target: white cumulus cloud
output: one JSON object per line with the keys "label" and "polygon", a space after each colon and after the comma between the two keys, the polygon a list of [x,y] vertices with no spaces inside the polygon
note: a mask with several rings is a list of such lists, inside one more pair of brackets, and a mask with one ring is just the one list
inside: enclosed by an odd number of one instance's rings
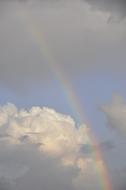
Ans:
{"label": "white cumulus cloud", "polygon": [[[13,189],[19,190],[23,189],[32,190],[36,189],[37,190],[43,189],[52,190],[74,190],[81,190],[85,188],[89,190],[100,189],[100,181],[97,174],[96,165],[95,161],[91,154],[87,157],[81,150],[81,146],[90,144],[90,140],[87,133],[87,129],[86,125],[83,125],[78,128],[76,127],[75,123],[71,117],[58,113],[52,109],[47,108],[33,107],[29,110],[23,109],[18,109],[14,104],[8,104],[0,107],[0,149],[1,153],[0,160],[0,175],[1,179],[6,179],[13,182]],[[102,160],[98,160],[96,161],[102,164]],[[91,179],[92,183],[89,183]]]}

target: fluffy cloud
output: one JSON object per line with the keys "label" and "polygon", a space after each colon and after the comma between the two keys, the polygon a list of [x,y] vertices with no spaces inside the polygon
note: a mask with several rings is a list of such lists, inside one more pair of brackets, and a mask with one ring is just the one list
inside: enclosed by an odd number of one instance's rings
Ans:
{"label": "fluffy cloud", "polygon": [[[83,125],[78,128],[76,128],[75,124],[72,118],[70,117],[56,112],[52,109],[47,108],[33,107],[29,110],[21,109],[20,110],[12,104],[8,104],[0,107],[0,150],[1,154],[0,159],[0,177],[9,180],[13,185],[13,189],[19,190],[24,189],[30,190],[34,189],[41,190],[39,189],[56,190],[60,189],[63,190],[67,189],[70,190],[75,189],[81,190],[85,188],[89,190],[96,189],[100,189],[100,182],[97,175],[96,164],[94,159],[91,154],[88,156],[84,154],[81,150],[82,145],[85,146],[90,144],[90,140],[87,134],[87,129],[86,125]],[[98,164],[102,164],[102,160],[97,160]],[[92,180],[92,183],[89,181]]]}
{"label": "fluffy cloud", "polygon": [[121,134],[126,135],[126,106],[125,102],[124,102],[122,97],[118,95],[114,95],[111,103],[107,105],[103,106],[102,105],[102,110],[105,114],[107,119],[108,125],[109,126],[113,129],[115,129],[121,133]]}

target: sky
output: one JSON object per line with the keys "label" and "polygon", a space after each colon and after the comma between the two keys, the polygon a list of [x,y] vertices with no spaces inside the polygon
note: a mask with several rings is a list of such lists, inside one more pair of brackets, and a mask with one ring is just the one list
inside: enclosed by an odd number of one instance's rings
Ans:
{"label": "sky", "polygon": [[[126,166],[125,162],[126,158],[126,93],[125,89],[126,73],[126,5],[126,0],[0,0],[0,110],[0,190],[67,190],[122,190],[126,189]],[[88,133],[89,126],[96,140]],[[106,176],[102,174],[106,172]]]}

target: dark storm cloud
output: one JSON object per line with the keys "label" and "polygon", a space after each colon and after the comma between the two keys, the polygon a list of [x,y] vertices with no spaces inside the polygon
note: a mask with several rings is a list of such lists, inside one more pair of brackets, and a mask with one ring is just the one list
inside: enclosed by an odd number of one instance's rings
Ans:
{"label": "dark storm cloud", "polygon": [[124,0],[83,0],[85,1],[92,5],[96,8],[109,12],[114,13],[116,13],[123,17],[126,16],[126,1]]}

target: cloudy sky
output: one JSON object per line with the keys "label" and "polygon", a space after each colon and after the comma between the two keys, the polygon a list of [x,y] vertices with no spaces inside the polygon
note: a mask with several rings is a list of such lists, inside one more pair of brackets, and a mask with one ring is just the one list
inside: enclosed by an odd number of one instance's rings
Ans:
{"label": "cloudy sky", "polygon": [[[126,189],[126,166],[125,162],[126,158],[126,92],[125,88],[126,78],[126,0],[0,0],[0,110],[0,190],[90,190],[122,190]],[[89,126],[96,140],[94,141],[89,134]],[[104,182],[111,184],[108,189]],[[103,170],[107,173],[106,178],[103,174]],[[98,153],[102,155],[98,157]]]}

